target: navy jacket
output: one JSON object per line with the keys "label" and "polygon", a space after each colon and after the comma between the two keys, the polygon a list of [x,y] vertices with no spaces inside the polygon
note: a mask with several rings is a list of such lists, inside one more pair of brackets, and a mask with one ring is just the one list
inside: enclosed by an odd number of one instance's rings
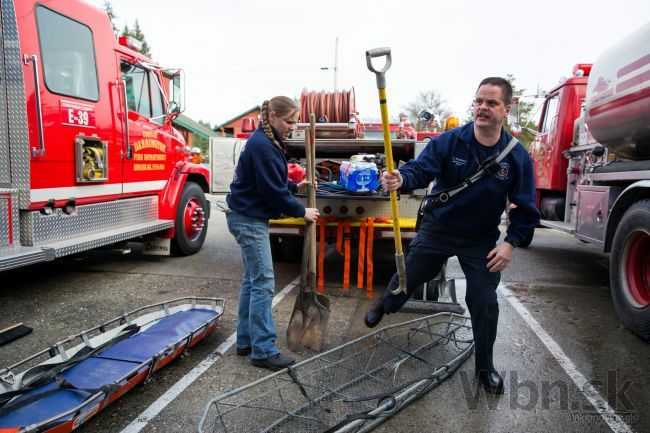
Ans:
{"label": "navy jacket", "polygon": [[[437,230],[458,236],[482,238],[498,237],[498,227],[508,199],[518,207],[510,211],[510,222],[505,240],[516,246],[531,235],[535,227],[539,222],[540,215],[536,207],[536,194],[532,161],[528,153],[521,143],[518,143],[500,163],[500,170],[494,175],[487,174],[475,183],[451,198],[448,203],[434,210],[425,219],[431,221]],[[458,185],[477,171],[479,165],[486,157],[497,154],[503,150],[511,139],[511,135],[502,130],[500,139],[496,146],[490,147],[483,146],[476,140],[473,130],[474,123],[470,122],[465,126],[452,130],[432,139],[416,159],[399,168],[404,181],[401,190],[406,191],[427,187],[432,180],[437,180],[432,192]]]}
{"label": "navy jacket", "polygon": [[[294,217],[304,217],[305,209],[301,202],[293,195],[296,185],[288,179],[288,171],[287,162],[283,152],[266,135],[260,127],[249,138],[242,149],[230,188],[231,193],[225,198],[230,208],[249,217],[263,219],[277,219],[283,214]],[[274,130],[276,140],[284,146],[283,142]]]}

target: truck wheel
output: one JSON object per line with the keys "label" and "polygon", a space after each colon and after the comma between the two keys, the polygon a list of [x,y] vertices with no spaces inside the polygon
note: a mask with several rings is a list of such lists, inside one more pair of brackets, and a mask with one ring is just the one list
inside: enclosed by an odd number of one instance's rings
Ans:
{"label": "truck wheel", "polygon": [[171,250],[174,255],[183,256],[194,254],[200,250],[204,242],[208,227],[208,221],[206,217],[208,203],[206,199],[203,191],[199,185],[193,182],[187,181],[181,195],[176,213],[175,224],[175,234],[171,244]]}
{"label": "truck wheel", "polygon": [[615,308],[619,317],[626,327],[645,340],[650,340],[650,200],[643,200],[631,206],[625,213],[615,233],[610,260],[610,284]]}

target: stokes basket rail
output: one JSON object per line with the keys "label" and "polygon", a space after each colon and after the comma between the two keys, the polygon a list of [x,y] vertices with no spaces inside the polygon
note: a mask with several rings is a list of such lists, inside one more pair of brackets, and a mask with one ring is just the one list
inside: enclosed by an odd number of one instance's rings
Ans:
{"label": "stokes basket rail", "polygon": [[198,429],[200,433],[267,432],[358,432],[370,430],[446,379],[470,356],[474,345],[469,318],[451,313],[441,313],[386,327],[285,369],[212,399],[207,405]]}

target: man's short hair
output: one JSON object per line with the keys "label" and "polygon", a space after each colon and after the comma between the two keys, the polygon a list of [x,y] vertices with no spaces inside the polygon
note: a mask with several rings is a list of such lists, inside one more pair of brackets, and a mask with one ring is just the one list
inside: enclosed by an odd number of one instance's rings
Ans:
{"label": "man's short hair", "polygon": [[481,81],[477,89],[486,84],[492,85],[500,87],[502,91],[502,95],[505,105],[510,105],[512,102],[513,90],[511,84],[505,79],[501,77],[487,77]]}

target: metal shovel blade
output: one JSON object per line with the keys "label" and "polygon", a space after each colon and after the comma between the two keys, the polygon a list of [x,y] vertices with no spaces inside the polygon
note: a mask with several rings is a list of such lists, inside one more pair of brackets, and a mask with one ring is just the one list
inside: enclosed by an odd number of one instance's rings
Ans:
{"label": "metal shovel blade", "polygon": [[311,231],[306,229],[302,257],[299,292],[296,297],[291,317],[286,331],[287,347],[292,351],[296,351],[299,347],[304,334],[309,322],[309,309],[310,295],[306,292],[308,275],[310,248]]}
{"label": "metal shovel blade", "polygon": [[297,295],[292,314],[287,328],[286,335],[287,345],[288,349],[295,352],[299,348],[309,321],[308,310],[309,309],[305,302],[305,294],[302,289]]}
{"label": "metal shovel blade", "polygon": [[328,325],[330,314],[330,303],[328,298],[319,294],[314,294],[309,306],[309,313],[308,313],[310,322],[305,330],[302,338],[302,342],[304,346],[318,352],[322,351],[324,342],[325,333]]}

